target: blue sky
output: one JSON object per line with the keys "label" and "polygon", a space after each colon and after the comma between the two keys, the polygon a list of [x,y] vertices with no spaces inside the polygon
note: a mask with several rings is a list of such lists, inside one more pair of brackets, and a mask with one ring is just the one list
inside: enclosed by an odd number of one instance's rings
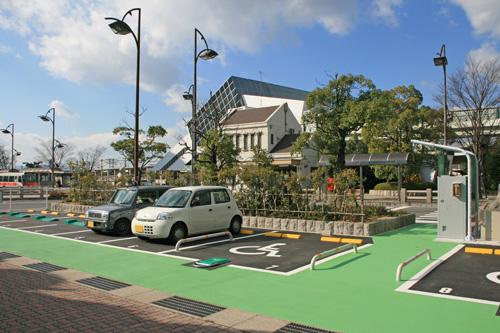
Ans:
{"label": "blue sky", "polygon": [[[36,117],[55,105],[57,114],[57,136],[61,141],[71,143],[79,150],[99,144],[106,146],[114,139],[110,131],[125,120],[133,121],[127,111],[133,111],[135,103],[135,46],[131,37],[113,35],[103,18],[107,16],[121,17],[128,9],[141,5],[142,12],[141,106],[147,109],[141,119],[141,125],[160,124],[169,129],[169,143],[185,132],[182,119],[189,118],[190,105],[181,99],[181,92],[192,83],[193,27],[197,27],[205,34],[210,46],[222,55],[211,62],[200,61],[198,65],[199,97],[202,101],[231,75],[259,79],[259,71],[264,81],[309,90],[328,80],[327,73],[345,73],[362,74],[373,80],[379,88],[389,89],[399,85],[413,84],[423,92],[425,104],[434,105],[433,98],[442,79],[441,69],[433,66],[432,58],[446,42],[450,73],[461,68],[467,57],[498,57],[498,41],[500,37],[500,2],[496,0],[454,0],[446,1],[362,0],[354,1],[332,0],[258,1],[228,0],[190,1],[49,0],[45,1],[3,0],[0,4],[0,89],[2,100],[0,128],[14,122],[16,127],[16,148],[23,153],[20,161],[31,161],[36,157],[33,148],[39,141],[50,138],[51,128]],[[10,136],[0,134],[0,144],[10,147]],[[135,28],[135,16],[126,19]],[[114,155],[110,147],[106,155]]]}

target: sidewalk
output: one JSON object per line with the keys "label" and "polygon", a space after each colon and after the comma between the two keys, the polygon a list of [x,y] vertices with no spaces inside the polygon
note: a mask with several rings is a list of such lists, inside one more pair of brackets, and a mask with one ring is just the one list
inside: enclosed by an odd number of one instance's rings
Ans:
{"label": "sidewalk", "polygon": [[223,325],[219,325],[211,321],[186,315],[146,303],[169,296],[167,295],[142,288],[132,286],[110,292],[106,292],[70,281],[87,277],[91,275],[72,270],[62,270],[50,273],[43,273],[21,266],[38,261],[21,257],[0,261],[0,331],[5,332],[173,332],[241,332]]}

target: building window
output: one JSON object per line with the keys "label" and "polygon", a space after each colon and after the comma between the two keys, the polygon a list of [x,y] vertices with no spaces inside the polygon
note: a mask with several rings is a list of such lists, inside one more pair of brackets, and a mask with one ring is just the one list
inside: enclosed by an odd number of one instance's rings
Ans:
{"label": "building window", "polygon": [[252,134],[250,136],[250,148],[253,149],[255,144],[255,136],[256,135]]}
{"label": "building window", "polygon": [[257,138],[257,146],[260,150],[262,147],[262,133],[258,133]]}
{"label": "building window", "polygon": [[271,145],[275,144],[274,143],[274,135],[272,134],[271,133],[270,140]]}
{"label": "building window", "polygon": [[243,139],[243,149],[244,151],[248,150],[248,135],[246,134],[244,134]]}
{"label": "building window", "polygon": [[235,136],[236,140],[235,145],[238,150],[240,147],[240,135],[237,135]]}

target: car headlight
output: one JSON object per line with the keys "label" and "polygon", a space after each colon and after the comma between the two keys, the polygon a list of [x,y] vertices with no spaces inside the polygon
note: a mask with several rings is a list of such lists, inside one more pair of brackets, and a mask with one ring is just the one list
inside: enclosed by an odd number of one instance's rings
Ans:
{"label": "car headlight", "polygon": [[169,220],[173,219],[173,215],[170,213],[159,213],[157,217],[157,220]]}
{"label": "car headlight", "polygon": [[109,215],[109,212],[102,212],[101,217],[104,219],[108,219]]}
{"label": "car headlight", "polygon": [[89,211],[88,209],[85,213],[85,217],[88,218],[89,216]]}

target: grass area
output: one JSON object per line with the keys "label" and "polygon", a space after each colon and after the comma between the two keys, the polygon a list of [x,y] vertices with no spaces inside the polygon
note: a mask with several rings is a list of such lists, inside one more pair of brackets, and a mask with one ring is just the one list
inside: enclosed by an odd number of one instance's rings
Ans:
{"label": "grass area", "polygon": [[[496,306],[403,293],[393,291],[402,283],[395,282],[395,269],[400,262],[426,248],[430,248],[434,259],[453,248],[456,244],[435,242],[436,227],[431,225],[413,225],[402,229],[374,237],[374,245],[361,250],[359,254],[349,254],[319,265],[316,271],[305,271],[288,277],[227,267],[209,271],[183,266],[186,261],[149,254],[52,238],[0,228],[0,251],[6,251],[126,282],[207,302],[297,322],[345,332],[500,332],[500,317],[496,316]],[[407,279],[430,263],[423,257],[406,267],[402,279]]]}

